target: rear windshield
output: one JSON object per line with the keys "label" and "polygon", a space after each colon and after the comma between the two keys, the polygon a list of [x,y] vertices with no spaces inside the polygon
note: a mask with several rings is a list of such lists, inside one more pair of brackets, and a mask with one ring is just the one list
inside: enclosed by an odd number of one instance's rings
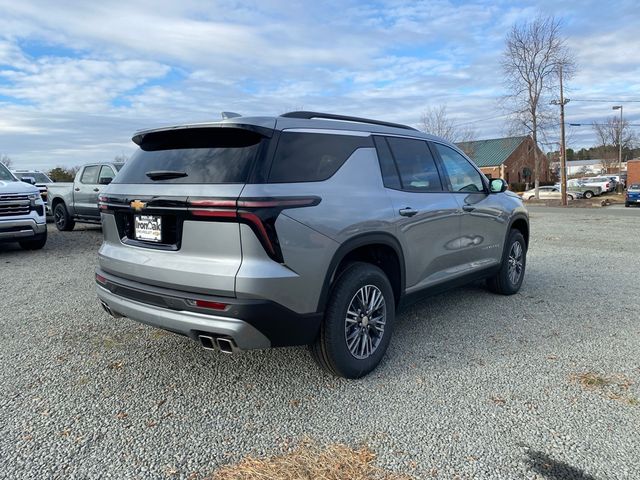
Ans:
{"label": "rear windshield", "polygon": [[22,172],[20,173],[16,173],[16,174],[19,178],[26,177],[32,177],[35,179],[36,183],[52,183],[52,181],[48,176],[43,173],[39,172]]}
{"label": "rear windshield", "polygon": [[[146,135],[138,151],[125,163],[113,182],[121,184],[177,184],[221,184],[246,183],[252,165],[266,140],[262,135],[251,131],[235,128],[193,128],[163,132],[157,132]],[[148,172],[175,172],[181,175],[160,178],[151,174],[155,179],[150,178]]]}
{"label": "rear windshield", "polygon": [[630,185],[629,189],[636,190],[640,190],[640,183],[635,183]]}

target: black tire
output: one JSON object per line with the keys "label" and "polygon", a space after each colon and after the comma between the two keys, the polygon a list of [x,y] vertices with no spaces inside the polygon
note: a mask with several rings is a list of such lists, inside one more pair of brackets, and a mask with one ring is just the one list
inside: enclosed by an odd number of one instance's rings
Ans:
{"label": "black tire", "polygon": [[47,239],[47,235],[46,231],[42,234],[37,235],[34,239],[30,240],[24,240],[19,242],[20,247],[25,250],[37,250],[41,249],[45,246]]}
{"label": "black tire", "polygon": [[[526,256],[527,250],[526,243],[523,236],[519,230],[512,229],[509,234],[506,244],[501,267],[498,273],[493,277],[487,279],[487,285],[490,291],[498,294],[507,295],[512,295],[518,292],[522,284],[524,278],[526,267]],[[513,276],[511,275],[510,266],[513,261],[512,254],[514,253],[513,249],[518,249],[513,245],[517,243],[521,250],[520,266],[521,265],[516,281],[513,281]]]}
{"label": "black tire", "polygon": [[69,231],[73,230],[75,226],[75,222],[68,212],[64,203],[58,203],[54,208],[53,215],[55,224],[59,231]]}
{"label": "black tire", "polygon": [[585,191],[584,194],[584,198],[589,199],[593,197],[593,192],[589,191]]}
{"label": "black tire", "polygon": [[568,197],[567,195],[568,199],[573,201],[574,200],[574,196],[572,195],[568,195]]}
{"label": "black tire", "polygon": [[[318,338],[310,347],[313,358],[322,368],[333,375],[353,379],[363,377],[375,369],[382,359],[388,346],[392,334],[395,316],[395,304],[393,290],[387,277],[381,269],[372,264],[356,262],[349,265],[338,278],[331,292]],[[376,295],[380,293],[384,300],[384,310],[374,309],[375,314],[387,315],[380,336],[376,335],[379,331],[373,323],[369,324],[367,316],[355,316],[359,321],[347,320],[347,310],[358,302],[356,294],[367,287],[372,287]],[[347,336],[353,337],[352,348],[366,345],[373,351],[364,358],[358,358],[352,352],[347,344]],[[368,334],[373,340],[366,342]]]}
{"label": "black tire", "polygon": [[630,207],[630,204],[627,202],[625,202],[625,207]]}

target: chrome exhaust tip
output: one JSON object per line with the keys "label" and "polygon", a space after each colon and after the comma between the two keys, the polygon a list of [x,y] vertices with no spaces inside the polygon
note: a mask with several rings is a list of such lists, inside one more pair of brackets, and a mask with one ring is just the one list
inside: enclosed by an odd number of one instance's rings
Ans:
{"label": "chrome exhaust tip", "polygon": [[234,353],[237,348],[234,343],[232,339],[228,338],[220,337],[216,337],[216,343],[220,351],[224,353],[230,354]]}
{"label": "chrome exhaust tip", "polygon": [[113,311],[106,302],[102,301],[100,301],[100,303],[105,312],[114,318],[122,318],[122,315],[118,313]]}
{"label": "chrome exhaust tip", "polygon": [[203,348],[207,350],[217,350],[217,345],[215,340],[213,337],[205,335],[198,335],[198,338]]}

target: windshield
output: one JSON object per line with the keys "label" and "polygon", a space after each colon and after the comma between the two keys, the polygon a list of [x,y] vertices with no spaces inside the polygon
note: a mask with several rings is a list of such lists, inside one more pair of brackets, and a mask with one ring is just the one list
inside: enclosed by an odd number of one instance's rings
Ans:
{"label": "windshield", "polygon": [[630,185],[629,190],[640,190],[640,183],[635,183]]}
{"label": "windshield", "polygon": [[27,177],[32,177],[35,179],[36,183],[53,183],[51,179],[45,174],[41,172],[16,172],[15,174],[18,178]]}
{"label": "windshield", "polygon": [[13,175],[4,165],[0,163],[0,181],[16,181],[16,179]]}

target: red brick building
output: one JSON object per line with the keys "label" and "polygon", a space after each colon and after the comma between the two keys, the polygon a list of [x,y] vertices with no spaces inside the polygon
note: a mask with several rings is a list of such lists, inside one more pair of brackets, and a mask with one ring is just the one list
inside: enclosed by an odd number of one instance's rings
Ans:
{"label": "red brick building", "polygon": [[484,174],[491,178],[502,178],[508,183],[532,183],[534,180],[535,156],[539,156],[540,162],[539,181],[549,181],[549,167],[547,157],[529,136],[510,137],[466,142],[457,144],[480,168]]}
{"label": "red brick building", "polygon": [[634,183],[640,183],[640,159],[635,159],[627,161],[627,185]]}

